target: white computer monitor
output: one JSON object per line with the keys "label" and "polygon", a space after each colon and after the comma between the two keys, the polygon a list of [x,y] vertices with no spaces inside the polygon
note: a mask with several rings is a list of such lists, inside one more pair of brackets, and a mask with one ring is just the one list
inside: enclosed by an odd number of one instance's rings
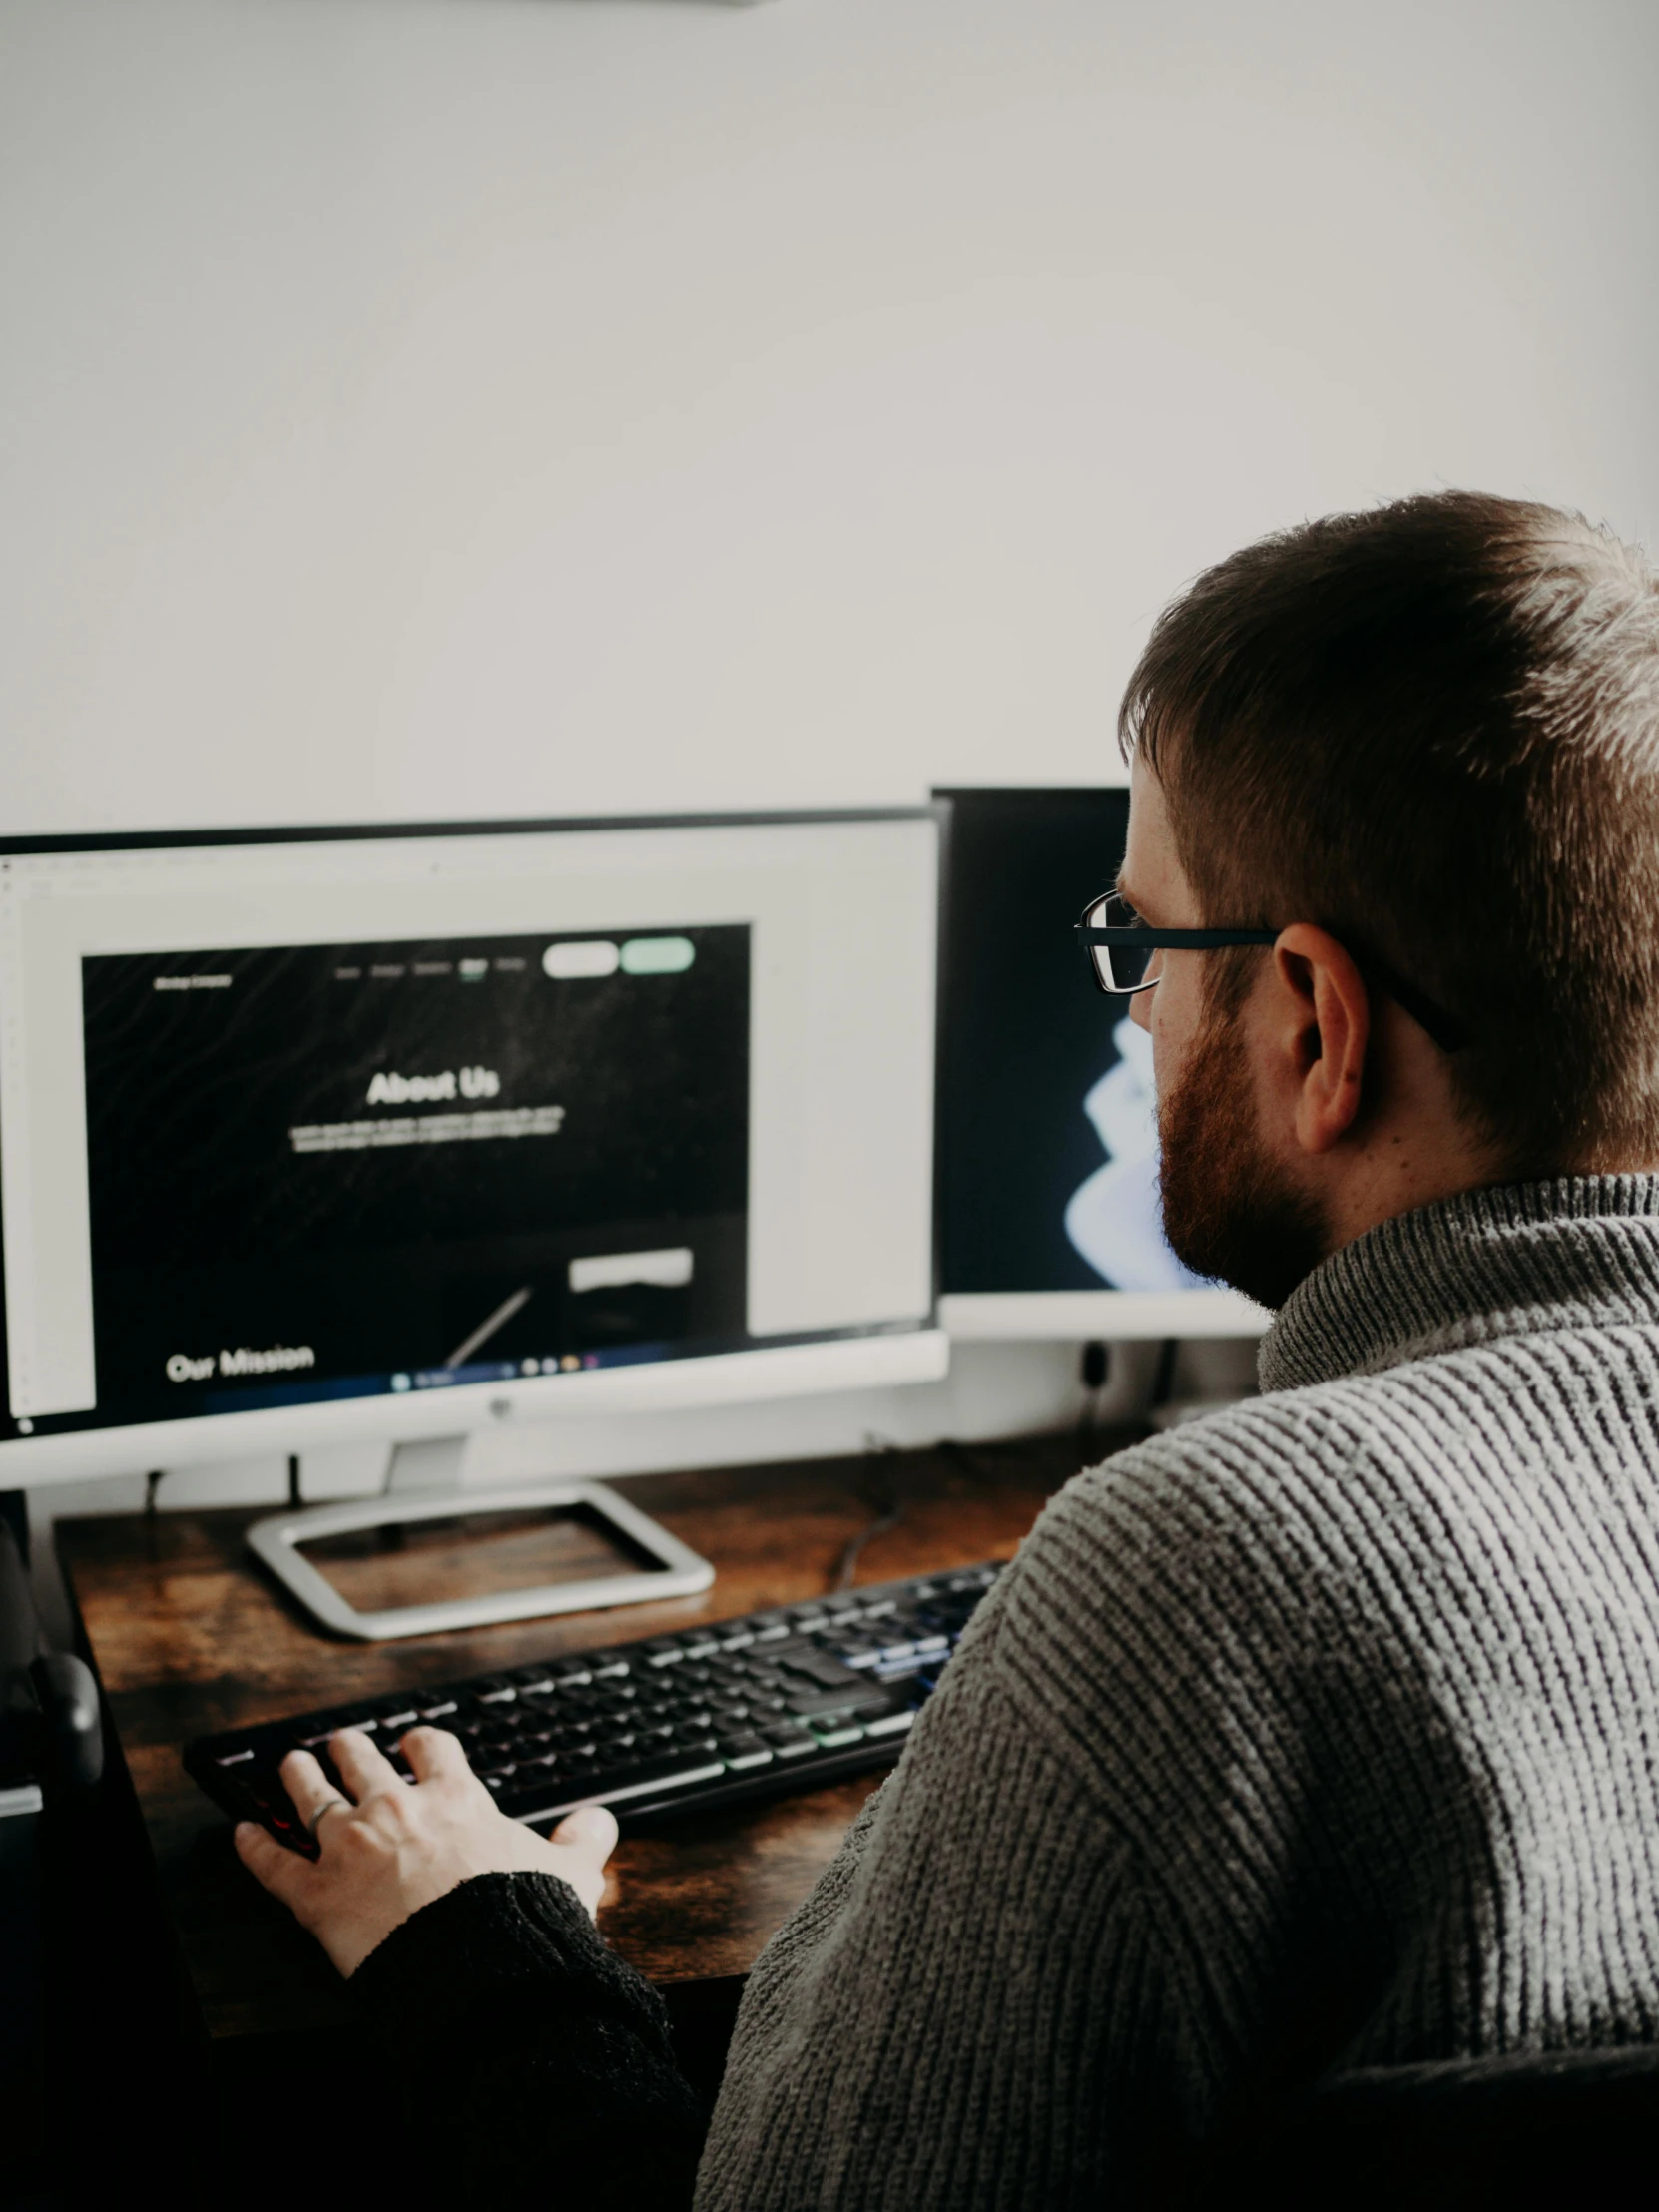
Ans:
{"label": "white computer monitor", "polygon": [[494,1424],[937,1379],[948,1358],[934,1315],[932,1119],[940,809],[830,814],[17,839],[0,846],[0,1236],[4,1273],[0,1488],[375,1437],[406,1445]]}
{"label": "white computer monitor", "polygon": [[952,809],[942,996],[938,1108],[941,1320],[953,1338],[1115,1340],[1256,1336],[1270,1317],[1237,1293],[1200,1282],[1178,1261],[1163,1237],[1157,1185],[1158,1151],[1149,1037],[1091,983],[1072,931],[1087,900],[1111,886],[1123,858],[1129,794],[1121,787],[954,789],[933,794]]}

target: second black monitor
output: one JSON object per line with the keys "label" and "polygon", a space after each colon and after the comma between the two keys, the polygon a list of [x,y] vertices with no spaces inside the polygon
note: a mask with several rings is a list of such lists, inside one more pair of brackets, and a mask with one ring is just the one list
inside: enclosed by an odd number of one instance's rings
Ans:
{"label": "second black monitor", "polygon": [[1086,902],[1112,885],[1124,853],[1128,791],[1102,788],[948,789],[934,794],[952,805],[938,1104],[941,1283],[947,1324],[955,1334],[1234,1334],[1261,1326],[1255,1309],[1195,1277],[1174,1255],[1163,1236],[1158,1195],[1158,1139],[1150,1036],[1130,1019],[1130,1001],[1109,999],[1094,987],[1072,931]]}

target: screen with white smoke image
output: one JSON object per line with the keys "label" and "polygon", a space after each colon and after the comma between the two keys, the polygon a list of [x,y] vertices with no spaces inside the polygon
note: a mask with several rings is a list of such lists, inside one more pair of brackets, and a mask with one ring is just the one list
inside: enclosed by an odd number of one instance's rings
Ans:
{"label": "screen with white smoke image", "polygon": [[1123,857],[1129,796],[1121,789],[1041,790],[944,791],[953,806],[940,1106],[942,1290],[955,1294],[1091,1290],[1159,1292],[1203,1287],[1172,1253],[1163,1235],[1158,1188],[1158,1140],[1150,1038],[1129,1017],[1129,1002],[1096,991],[1072,931],[1087,900],[1112,886]]}
{"label": "screen with white smoke image", "polygon": [[100,1404],[166,1414],[339,1382],[440,1371],[545,1373],[581,1363],[739,1345],[745,1339],[750,1080],[750,927],[727,923],[646,931],[88,956],[82,964],[94,1320]]}
{"label": "screen with white smoke image", "polygon": [[1158,1184],[1159,1145],[1150,1035],[1125,1014],[1110,1031],[1116,1057],[1085,1095],[1081,1105],[1099,1140],[1105,1159],[1072,1194],[1063,1213],[1067,1239],[1109,1288],[1150,1292],[1197,1287],[1200,1282],[1173,1254],[1164,1235]]}

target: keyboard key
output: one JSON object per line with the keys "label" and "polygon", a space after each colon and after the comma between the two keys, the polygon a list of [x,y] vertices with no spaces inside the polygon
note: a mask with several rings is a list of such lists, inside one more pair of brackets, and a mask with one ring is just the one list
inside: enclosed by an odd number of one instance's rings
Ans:
{"label": "keyboard key", "polygon": [[803,1718],[841,1712],[857,1712],[888,1709],[891,1701],[886,1691],[866,1678],[852,1676],[844,1688],[806,1690],[790,1694],[786,1701],[789,1711]]}
{"label": "keyboard key", "polygon": [[801,1756],[817,1749],[817,1739],[807,1731],[796,1727],[769,1725],[758,1732],[773,1749],[777,1757],[787,1759]]}
{"label": "keyboard key", "polygon": [[746,1732],[717,1738],[717,1751],[727,1767],[733,1771],[744,1771],[772,1764],[773,1752],[756,1733]]}
{"label": "keyboard key", "polygon": [[893,1736],[906,1732],[912,1726],[916,1716],[915,1709],[907,1707],[899,1711],[867,1719],[862,1726],[865,1737],[876,1739]]}
{"label": "keyboard key", "polygon": [[801,1659],[793,1659],[787,1663],[786,1672],[795,1687],[804,1679],[827,1689],[846,1685],[852,1677],[853,1671],[846,1668],[839,1659],[827,1653],[815,1654],[811,1663]]}
{"label": "keyboard key", "polygon": [[314,1717],[313,1726],[322,1732],[319,1740],[326,1741],[329,1736],[343,1729],[353,1729],[368,1735],[376,1733],[378,1725],[376,1715],[365,1709],[346,1709]]}
{"label": "keyboard key", "polygon": [[827,1750],[841,1748],[861,1741],[866,1731],[860,1726],[849,1722],[817,1732],[817,1740],[821,1748]]}

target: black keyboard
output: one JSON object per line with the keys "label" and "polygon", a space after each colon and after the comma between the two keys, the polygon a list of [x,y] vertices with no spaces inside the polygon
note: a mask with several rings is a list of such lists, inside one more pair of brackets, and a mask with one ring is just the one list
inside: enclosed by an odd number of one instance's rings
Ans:
{"label": "black keyboard", "polygon": [[410,1772],[397,1747],[405,1730],[428,1723],[458,1735],[478,1776],[510,1817],[537,1827],[583,1805],[607,1804],[625,1826],[812,1787],[891,1763],[975,1607],[1002,1569],[990,1563],[878,1586],[531,1664],[450,1684],[422,1687],[194,1741],[183,1753],[186,1770],[233,1819],[254,1819],[301,1851],[310,1846],[276,1773],[280,1760],[296,1746],[313,1751],[329,1771],[326,1742],[341,1727],[365,1730],[406,1777]]}

